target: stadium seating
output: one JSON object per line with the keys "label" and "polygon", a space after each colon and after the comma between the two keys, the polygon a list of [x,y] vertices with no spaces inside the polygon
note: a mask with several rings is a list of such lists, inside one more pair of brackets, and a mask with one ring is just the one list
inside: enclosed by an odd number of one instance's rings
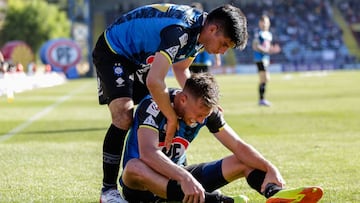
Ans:
{"label": "stadium seating", "polygon": [[[348,53],[349,52],[343,41],[341,29],[333,19],[332,6],[328,1],[299,0],[285,1],[278,1],[264,0],[262,1],[252,1],[244,5],[238,5],[241,7],[248,19],[249,39],[248,45],[244,51],[237,52],[238,62],[243,64],[252,63],[252,54],[251,43],[253,39],[254,33],[258,26],[258,18],[263,14],[269,15],[271,19],[271,31],[273,34],[273,43],[279,43],[282,48],[282,53],[272,56],[272,62],[282,64],[307,64],[316,67],[321,69],[325,67],[341,67],[342,64],[351,63],[356,59]],[[355,19],[360,20],[359,15]]]}

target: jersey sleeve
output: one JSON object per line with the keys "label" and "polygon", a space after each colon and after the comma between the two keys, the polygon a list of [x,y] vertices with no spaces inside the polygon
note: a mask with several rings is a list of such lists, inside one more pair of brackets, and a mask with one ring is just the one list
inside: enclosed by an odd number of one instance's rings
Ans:
{"label": "jersey sleeve", "polygon": [[207,122],[206,125],[210,132],[212,133],[216,133],[220,131],[221,129],[226,123],[222,113],[219,109],[217,109],[212,112],[212,114],[207,118]]}
{"label": "jersey sleeve", "polygon": [[138,106],[134,122],[138,123],[139,128],[144,127],[153,129],[157,131],[159,130],[159,123],[163,117],[156,103],[151,99],[146,99]]}
{"label": "jersey sleeve", "polygon": [[188,34],[184,28],[180,26],[176,25],[175,25],[164,28],[163,30],[162,30],[160,35],[161,39],[159,50],[162,53],[167,57],[171,65],[174,61],[174,60],[180,49],[186,45],[188,41]]}

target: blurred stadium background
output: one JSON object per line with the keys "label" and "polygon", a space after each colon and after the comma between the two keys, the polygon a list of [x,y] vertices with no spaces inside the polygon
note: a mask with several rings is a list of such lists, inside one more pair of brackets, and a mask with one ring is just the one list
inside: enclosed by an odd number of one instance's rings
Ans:
{"label": "blurred stadium background", "polygon": [[[271,71],[276,72],[306,71],[319,70],[348,69],[360,69],[359,61],[360,55],[360,15],[357,11],[360,5],[356,0],[291,0],[287,1],[279,0],[261,0],[257,1],[247,0],[209,0],[205,1],[199,0],[207,11],[221,4],[228,3],[239,6],[248,18],[249,42],[245,50],[241,51],[230,51],[222,58],[224,67],[236,68],[229,71],[220,71],[225,72],[249,73],[257,71],[252,64],[252,57],[251,42],[254,31],[257,26],[258,17],[262,14],[269,14],[272,24],[271,30],[273,34],[275,43],[279,43],[282,48],[281,53],[273,56]],[[56,5],[61,10],[66,12],[68,19],[71,23],[71,38],[81,47],[83,59],[79,65],[86,71],[80,71],[80,76],[94,76],[90,53],[95,41],[100,33],[119,15],[144,4],[164,2],[169,3],[190,4],[194,1],[187,0],[159,1],[131,0],[131,1],[109,0],[46,0],[50,4]],[[0,22],[4,21],[6,17],[7,0],[0,0]]]}
{"label": "blurred stadium background", "polygon": [[[271,30],[273,34],[275,43],[279,43],[283,49],[281,53],[272,57],[272,63],[280,65],[272,70],[285,71],[300,71],[313,70],[336,69],[344,69],[359,68],[358,64],[360,55],[359,44],[360,46],[360,15],[357,11],[360,5],[356,0],[291,0],[287,1],[279,0],[261,0],[257,1],[247,0],[232,0],[226,1],[208,0],[206,1],[198,1],[204,5],[204,9],[208,11],[215,7],[224,3],[229,3],[240,7],[248,19],[248,27],[250,39],[248,45],[244,51],[236,51],[236,61],[238,65],[252,64],[252,57],[251,42],[254,31],[257,26],[258,17],[262,14],[267,14],[271,17],[272,26]],[[134,0],[132,1],[120,1],[106,0],[100,5],[93,7],[94,29],[94,33],[100,33],[107,24],[111,23],[118,14],[142,5],[149,3],[149,1]],[[180,0],[167,1],[168,2],[189,4],[193,1]]]}
{"label": "blurred stadium background", "polygon": [[[17,0],[0,0],[0,47],[6,62],[1,64],[0,79],[1,85],[10,83],[3,80],[5,72],[24,72],[28,75],[38,70],[45,72],[56,72],[69,79],[85,77],[94,77],[95,74],[91,56],[91,51],[98,37],[105,28],[115,20],[117,16],[139,6],[152,3],[167,3],[192,4],[192,0],[169,0],[157,1],[133,0],[129,1],[111,0],[31,0],[24,1]],[[282,51],[272,56],[269,70],[274,73],[291,72],[340,70],[351,69],[360,69],[360,16],[359,12],[360,4],[355,0],[260,0],[256,1],[248,0],[199,0],[203,5],[206,12],[222,4],[227,3],[239,6],[248,18],[248,25],[249,39],[247,47],[243,51],[235,50],[229,50],[222,58],[222,67],[211,69],[213,73],[256,73],[256,68],[252,60],[251,42],[258,25],[258,19],[260,15],[265,14],[269,15],[271,19],[271,30],[274,38],[273,42],[280,44]],[[19,23],[23,24],[32,19],[31,9],[23,9],[29,17],[17,22],[10,28],[4,29],[5,24],[11,24],[14,18],[6,20],[10,5],[25,5],[40,6],[39,2],[43,2],[55,8],[66,16],[63,32],[54,37],[48,34],[40,39],[41,48],[33,42],[35,37],[40,38],[43,33],[16,26]],[[48,9],[45,17],[56,16],[52,9]],[[45,28],[53,32],[61,22],[59,22],[51,28]],[[6,84],[0,90],[0,95],[4,95],[6,91]],[[41,26],[46,26],[47,21],[43,21]],[[16,28],[22,30],[14,33]],[[13,34],[8,34],[11,29]],[[4,68],[5,63],[9,66]],[[21,78],[25,74],[21,73]]]}
{"label": "blurred stadium background", "polygon": [[[319,183],[327,189],[323,202],[360,202],[358,178],[359,158],[355,156],[359,140],[359,74],[360,66],[360,4],[357,0],[199,0],[207,11],[224,3],[230,3],[239,6],[248,18],[249,42],[244,51],[230,51],[222,58],[223,66],[219,73],[236,73],[240,75],[222,75],[218,77],[223,84],[225,101],[224,106],[228,113],[229,122],[234,123],[237,129],[269,157],[276,157],[275,162],[280,163],[286,177],[294,185]],[[18,73],[16,77],[5,78],[6,73],[0,71],[0,110],[1,141],[0,181],[3,186],[0,190],[0,202],[93,202],[97,201],[101,177],[101,145],[108,115],[106,108],[96,108],[96,80],[89,78],[94,76],[90,53],[98,35],[119,15],[141,5],[160,2],[190,4],[194,1],[98,0],[0,0],[0,33],[5,31],[3,27],[10,3],[16,1],[23,3],[42,1],[55,6],[64,13],[71,26],[67,37],[75,42],[80,47],[82,59],[75,67],[76,74],[62,72],[48,64],[42,64],[40,51],[34,47],[23,45],[17,55],[23,62],[31,58],[39,69],[54,72],[30,76],[28,72]],[[252,61],[251,41],[258,17],[265,12],[271,17],[273,35],[282,48],[282,53],[273,56],[270,71],[281,73],[323,71],[314,78],[301,73],[290,80],[280,74],[274,75],[272,94],[276,103],[274,107],[265,110],[254,104],[256,80],[255,75],[244,76],[248,73],[255,73],[256,67]],[[13,99],[6,88],[10,84],[17,84],[11,90],[15,92],[65,83],[54,88],[42,89],[23,93],[14,103],[5,105],[1,95],[7,95],[10,103]],[[242,182],[226,189],[228,193],[236,193],[240,188],[249,193],[254,200],[263,200],[254,193],[250,193]],[[34,37],[32,29],[22,40],[27,43]],[[193,153],[193,160],[202,160],[202,153]],[[276,146],[280,142],[285,146],[279,149],[268,146]],[[16,63],[15,58],[6,58],[8,63]],[[220,150],[214,150],[209,156],[217,156]],[[52,43],[53,38],[47,38],[42,43]],[[24,62],[23,66],[29,69],[33,64]],[[70,78],[83,78],[90,79],[66,81]],[[339,70],[336,75],[326,73],[333,70]],[[34,52],[34,57],[29,57],[29,48]],[[68,93],[77,92],[68,100]],[[7,42],[0,42],[1,50]],[[16,66],[15,71],[21,71],[21,66]],[[50,108],[55,111],[47,116]],[[17,133],[15,139],[7,139]],[[171,77],[172,84],[177,84]],[[309,173],[303,176],[304,171]]]}

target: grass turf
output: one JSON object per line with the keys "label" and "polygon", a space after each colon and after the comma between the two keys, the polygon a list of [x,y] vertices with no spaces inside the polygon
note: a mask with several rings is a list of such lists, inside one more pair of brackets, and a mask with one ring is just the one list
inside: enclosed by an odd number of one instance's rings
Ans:
{"label": "grass turf", "polygon": [[[257,106],[257,75],[216,75],[222,93],[221,104],[225,111],[226,120],[242,138],[257,148],[264,156],[277,165],[285,179],[289,188],[307,185],[321,185],[325,191],[324,196],[320,202],[360,202],[360,186],[358,182],[360,175],[358,171],[360,160],[358,153],[360,130],[360,71],[343,71],[339,72],[274,74],[268,86],[267,98],[274,104],[271,108]],[[96,86],[96,79],[71,80],[64,85],[16,94],[14,103],[7,103],[5,97],[0,97],[0,202],[98,202],[102,178],[102,143],[104,135],[110,123],[110,117],[106,107],[97,105]],[[189,148],[188,158],[190,163],[210,161],[229,154],[204,128],[200,135]],[[240,179],[221,189],[223,193],[230,195],[246,194],[252,202],[265,202],[264,198],[249,188],[244,179]],[[168,78],[167,82],[172,86],[177,86],[173,78]]]}

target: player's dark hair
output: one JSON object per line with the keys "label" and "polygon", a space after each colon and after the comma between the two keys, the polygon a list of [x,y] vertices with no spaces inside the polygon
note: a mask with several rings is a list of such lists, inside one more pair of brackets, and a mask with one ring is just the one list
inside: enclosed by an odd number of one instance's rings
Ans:
{"label": "player's dark hair", "polygon": [[247,21],[246,17],[240,9],[228,4],[226,4],[217,8],[216,8],[210,12],[207,17],[207,23],[212,24],[216,24],[226,37],[229,37],[235,44],[235,48],[242,50],[245,48],[248,40]]}
{"label": "player's dark hair", "polygon": [[218,105],[219,97],[219,88],[217,83],[215,80],[214,76],[210,73],[206,72],[201,72],[203,73],[193,73],[190,78],[187,79],[183,90],[188,93],[192,95],[195,98],[201,98],[203,101],[205,106],[212,108],[217,106]]}

